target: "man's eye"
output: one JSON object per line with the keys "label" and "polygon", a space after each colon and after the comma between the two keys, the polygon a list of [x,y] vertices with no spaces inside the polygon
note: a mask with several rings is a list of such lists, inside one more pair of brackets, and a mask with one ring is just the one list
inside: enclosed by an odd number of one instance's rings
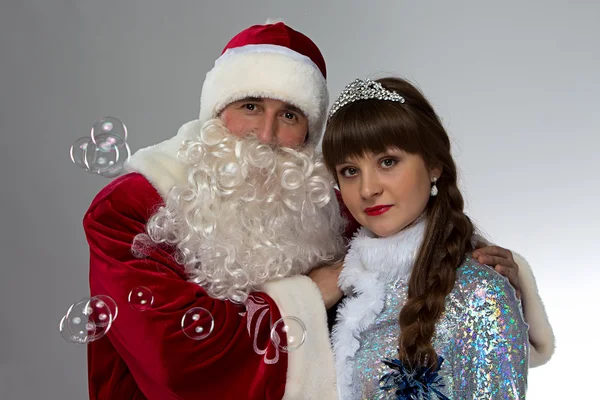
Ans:
{"label": "man's eye", "polygon": [[284,115],[285,118],[288,119],[297,119],[297,117],[294,113],[288,112],[287,111]]}
{"label": "man's eye", "polygon": [[244,108],[250,111],[254,111],[256,109],[256,105],[254,104],[244,104]]}

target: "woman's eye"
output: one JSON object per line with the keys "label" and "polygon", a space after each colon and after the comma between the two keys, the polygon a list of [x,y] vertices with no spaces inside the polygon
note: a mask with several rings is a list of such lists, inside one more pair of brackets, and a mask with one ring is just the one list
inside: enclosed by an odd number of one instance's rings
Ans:
{"label": "woman's eye", "polygon": [[286,119],[296,119],[297,117],[294,113],[288,112],[287,111],[284,115]]}
{"label": "woman's eye", "polygon": [[396,164],[396,160],[389,158],[381,161],[380,165],[385,168],[389,168],[395,165]]}
{"label": "woman's eye", "polygon": [[356,168],[350,167],[346,167],[348,168],[344,168],[341,172],[341,175],[345,177],[348,177],[356,175],[358,171]]}
{"label": "woman's eye", "polygon": [[254,111],[256,109],[256,105],[254,104],[244,104],[244,108],[250,111]]}

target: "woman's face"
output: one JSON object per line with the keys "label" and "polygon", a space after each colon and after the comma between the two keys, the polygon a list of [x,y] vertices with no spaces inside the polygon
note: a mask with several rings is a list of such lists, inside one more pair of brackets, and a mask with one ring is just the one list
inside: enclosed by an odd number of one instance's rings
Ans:
{"label": "woman's face", "polygon": [[384,237],[392,235],[402,230],[418,218],[424,211],[430,197],[431,183],[434,177],[438,178],[441,173],[441,168],[431,169],[426,166],[422,157],[417,154],[411,154],[397,148],[391,148],[380,154],[367,153],[364,157],[348,159],[343,163],[336,166],[336,172],[343,201],[358,222],[379,237]]}

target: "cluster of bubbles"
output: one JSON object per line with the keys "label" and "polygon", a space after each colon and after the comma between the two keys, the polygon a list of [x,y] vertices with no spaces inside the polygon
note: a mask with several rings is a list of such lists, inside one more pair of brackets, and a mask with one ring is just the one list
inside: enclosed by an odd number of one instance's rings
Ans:
{"label": "cluster of bubbles", "polygon": [[104,337],[111,327],[118,314],[117,303],[109,296],[99,295],[91,298],[86,298],[77,302],[72,304],[60,321],[59,328],[61,335],[67,342],[72,343],[86,344]]}
{"label": "cluster of bubbles", "polygon": [[[100,339],[108,333],[117,318],[119,310],[116,302],[112,297],[105,295],[100,295],[84,299],[72,304],[60,321],[59,330],[62,337],[69,343],[86,344]],[[289,353],[296,350],[302,346],[306,338],[306,328],[303,322],[297,317],[289,316],[280,319],[271,326],[270,341],[283,352]],[[207,338],[212,334],[215,324],[213,315],[207,309],[200,307],[192,307],[183,314],[181,321],[181,329],[188,338],[195,340],[202,340]],[[136,311],[146,311],[152,308],[154,304],[154,295],[148,287],[138,286],[131,290],[127,298],[129,306]]]}
{"label": "cluster of bubbles", "polygon": [[[59,330],[62,337],[69,343],[87,344],[100,339],[109,332],[118,315],[118,305],[112,297],[105,295],[100,295],[90,298],[85,298],[71,305],[60,321]],[[195,307],[188,310],[184,315],[181,321],[181,328],[185,335],[192,339],[199,340],[206,338],[214,331],[214,318],[208,310],[200,307]],[[154,304],[154,296],[151,290],[143,285],[131,289],[127,298],[128,303],[131,308],[138,311],[146,311],[152,308]]]}
{"label": "cluster of bubbles", "polygon": [[70,152],[70,157],[73,163],[87,171],[104,177],[111,178],[117,177],[123,173],[125,165],[131,154],[129,146],[127,143],[127,128],[120,120],[114,117],[106,117],[94,123],[89,136],[82,137],[78,139],[71,145]]}

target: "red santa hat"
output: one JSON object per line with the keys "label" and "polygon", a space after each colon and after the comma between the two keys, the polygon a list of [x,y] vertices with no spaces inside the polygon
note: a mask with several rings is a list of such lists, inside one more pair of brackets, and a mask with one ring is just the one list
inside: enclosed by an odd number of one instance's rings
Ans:
{"label": "red santa hat", "polygon": [[304,112],[308,119],[309,131],[307,144],[316,146],[321,137],[325,122],[328,103],[328,94],[326,82],[326,66],[323,56],[313,41],[302,33],[294,30],[282,22],[253,26],[244,30],[231,39],[224,49],[221,56],[216,60],[214,68],[208,72],[202,90],[201,99],[200,120],[205,121],[216,116],[230,103],[249,97],[261,97],[279,100],[292,104]]}

